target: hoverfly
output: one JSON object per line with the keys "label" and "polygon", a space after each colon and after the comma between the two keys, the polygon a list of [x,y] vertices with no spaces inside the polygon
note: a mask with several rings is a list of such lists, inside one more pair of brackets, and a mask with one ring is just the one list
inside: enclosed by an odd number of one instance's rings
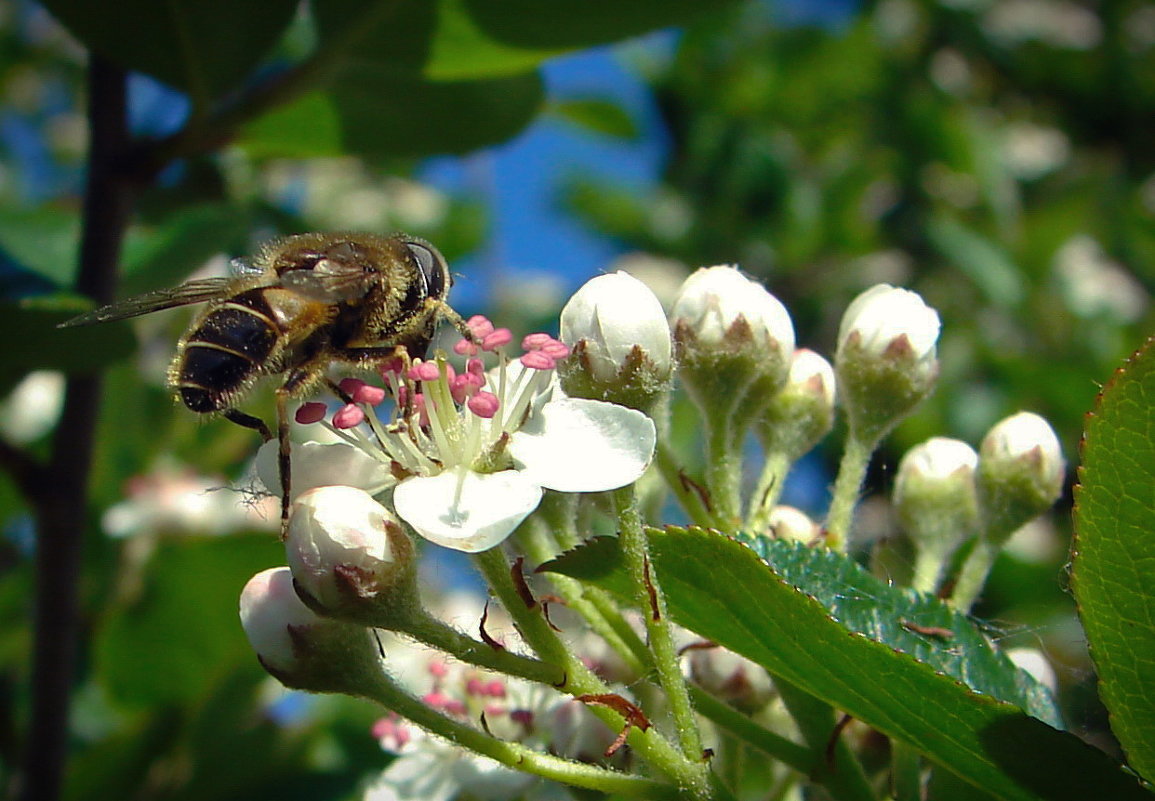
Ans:
{"label": "hoverfly", "polygon": [[306,233],[271,242],[251,262],[237,261],[235,277],[201,279],[144,294],[97,309],[62,323],[61,327],[80,326],[134,317],[173,307],[208,302],[180,340],[168,373],[168,384],[188,409],[201,414],[218,413],[239,425],[256,430],[267,440],[274,438],[265,422],[235,407],[258,377],[285,374],[276,394],[280,478],[282,535],[286,532],[290,498],[288,399],[307,392],[323,381],[340,394],[324,374],[333,361],[365,367],[395,357],[402,348],[411,359],[423,357],[440,319],[445,318],[472,340],[464,321],[445,301],[453,280],[446,261],[435,247],[421,239],[400,234],[387,237],[360,233]]}

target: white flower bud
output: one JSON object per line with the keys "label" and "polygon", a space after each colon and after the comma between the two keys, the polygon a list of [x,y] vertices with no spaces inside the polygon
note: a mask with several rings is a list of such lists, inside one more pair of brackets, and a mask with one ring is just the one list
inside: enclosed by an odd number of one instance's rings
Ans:
{"label": "white flower bud", "polygon": [[733,432],[734,441],[739,441],[747,427],[755,423],[766,405],[784,384],[795,343],[793,326],[786,308],[760,284],[747,277],[732,265],[698,269],[683,284],[671,313],[671,321],[679,362],[679,375],[694,401],[704,413],[712,426],[728,426]]}
{"label": "white flower bud", "polygon": [[939,315],[916,293],[881,283],[860,294],[850,305],[842,318],[835,362],[840,390],[853,434],[862,441],[875,443],[930,393],[938,372],[936,345],[940,329]]}
{"label": "white flower bud", "polygon": [[322,614],[389,629],[398,615],[407,615],[417,602],[417,590],[414,582],[416,562],[413,543],[395,516],[363,490],[346,486],[328,486],[311,489],[298,496],[291,508],[286,544],[287,559],[303,599]]}
{"label": "white flower bud", "polygon": [[918,591],[931,592],[936,589],[945,563],[965,538],[976,531],[978,523],[977,500],[974,478],[979,456],[967,443],[954,439],[935,437],[913,448],[904,455],[898,468],[893,493],[893,500],[899,520],[914,544],[917,552],[913,585]]}
{"label": "white flower bud", "polygon": [[[856,338],[856,344],[867,354],[878,357],[896,348],[909,352],[915,360],[933,360],[941,323],[938,314],[915,292],[885,284],[878,284],[860,294],[848,307],[841,320],[838,341],[839,350],[848,346],[852,337]],[[906,338],[906,343],[899,343],[902,338]]]}
{"label": "white flower bud", "polygon": [[562,379],[563,388],[572,396],[589,397],[633,405],[628,402],[630,394],[652,395],[666,388],[672,369],[672,346],[668,324],[660,302],[647,286],[627,273],[619,272],[595,277],[582,286],[567,302],[560,315],[560,339],[574,349],[564,369]]}
{"label": "white flower bud", "polygon": [[[723,351],[754,349],[762,359],[776,355],[785,362],[793,350],[795,341],[793,325],[786,308],[760,284],[746,277],[735,266],[722,265],[697,270],[684,282],[675,302],[671,316],[679,342],[690,350]],[[691,336],[677,335],[680,326]]]}
{"label": "white flower bud", "polygon": [[980,505],[986,537],[1001,543],[1021,526],[1051,506],[1061,494],[1065,473],[1065,465],[1057,436],[1047,421],[1035,413],[1020,412],[1001,421],[990,430],[981,444],[978,478]]}
{"label": "white flower bud", "polygon": [[758,431],[766,451],[782,454],[792,462],[815,446],[833,426],[836,385],[833,368],[825,358],[808,349],[797,349],[793,354],[786,384],[770,401],[758,426]]}
{"label": "white flower bud", "polygon": [[1006,656],[1020,669],[1031,675],[1038,682],[1049,689],[1053,693],[1058,692],[1058,679],[1055,669],[1045,654],[1037,648],[1027,647],[1018,647],[1005,650]]}
{"label": "white flower bud", "polygon": [[294,590],[292,576],[287,567],[266,569],[252,577],[242,591],[239,606],[240,619],[249,641],[265,669],[288,687],[316,692],[356,692],[357,674],[378,669],[378,657],[367,629],[319,617],[302,602]]}
{"label": "white flower bud", "polygon": [[808,546],[821,541],[821,527],[802,511],[790,506],[778,505],[770,513],[767,526],[769,531],[774,538],[794,541]]}

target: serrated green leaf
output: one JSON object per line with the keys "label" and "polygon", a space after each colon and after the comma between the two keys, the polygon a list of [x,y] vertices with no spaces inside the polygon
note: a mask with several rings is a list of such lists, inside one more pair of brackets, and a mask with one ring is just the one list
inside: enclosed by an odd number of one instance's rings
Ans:
{"label": "serrated green leaf", "polygon": [[552,105],[549,110],[559,117],[588,131],[625,140],[636,140],[641,134],[630,114],[618,104],[608,100],[592,98],[561,101]]}
{"label": "serrated green leaf", "polygon": [[1155,339],[1150,339],[1115,375],[1100,395],[1095,409],[1087,418],[1078,483],[1075,489],[1075,536],[1072,586],[1098,675],[1101,696],[1111,715],[1112,726],[1133,768],[1148,779],[1155,779],[1155,411]]}
{"label": "serrated green leaf", "polygon": [[191,95],[196,103],[203,104],[236,87],[265,56],[292,19],[299,0],[120,0],[114,3],[94,3],[83,0],[46,0],[45,5],[85,46],[127,69],[142,72]]}
{"label": "serrated green leaf", "polygon": [[96,640],[95,655],[97,672],[110,697],[130,708],[153,707],[201,698],[222,676],[253,657],[237,618],[237,602],[243,586],[253,574],[284,559],[274,539],[264,535],[174,539],[164,541],[137,578],[139,585],[127,600],[108,617]]}
{"label": "serrated green leaf", "polygon": [[113,324],[88,328],[58,329],[57,325],[85,310],[75,299],[67,296],[41,296],[16,303],[0,304],[0,341],[8,343],[0,368],[0,383],[12,381],[32,370],[49,369],[80,373],[98,372],[106,365],[129,355],[135,350],[135,339],[127,326]]}
{"label": "serrated green leaf", "polygon": [[[1099,751],[1004,702],[977,693],[908,654],[853,631],[834,619],[823,605],[789,583],[745,545],[710,532],[672,529],[650,534],[652,558],[676,622],[756,662],[805,691],[881,731],[912,745],[934,762],[1000,799],[1146,799],[1151,796]],[[545,566],[620,593],[611,545],[584,546]]]}

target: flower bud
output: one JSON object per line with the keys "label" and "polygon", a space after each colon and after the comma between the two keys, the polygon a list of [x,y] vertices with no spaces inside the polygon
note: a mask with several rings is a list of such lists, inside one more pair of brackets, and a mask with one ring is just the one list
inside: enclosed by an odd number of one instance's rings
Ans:
{"label": "flower bud", "polygon": [[1057,435],[1044,418],[1029,412],[1020,412],[1001,421],[990,430],[981,444],[977,479],[979,502],[985,536],[1000,545],[1016,530],[1051,506],[1060,497],[1065,473],[1065,465]]}
{"label": "flower bud", "polygon": [[320,614],[382,628],[394,628],[394,621],[408,618],[418,601],[414,544],[395,516],[363,490],[346,486],[326,486],[312,489],[298,496],[291,508],[286,544],[287,558],[301,599]]}
{"label": "flower bud", "polygon": [[571,396],[611,401],[638,409],[648,408],[654,398],[668,387],[672,368],[672,347],[669,328],[661,303],[645,284],[626,273],[620,271],[592,278],[573,295],[562,310],[560,318],[560,339],[573,348],[572,354],[560,367],[562,387]]}
{"label": "flower bud", "polygon": [[864,442],[876,443],[931,392],[938,373],[936,344],[940,329],[939,315],[915,292],[880,283],[860,294],[848,307],[841,321],[835,362],[840,391],[853,434]]}
{"label": "flower bud", "polygon": [[783,454],[791,463],[814,447],[833,427],[836,386],[833,368],[822,356],[808,349],[799,349],[793,353],[786,384],[770,401],[758,425],[758,433],[767,452]]}
{"label": "flower bud", "polygon": [[791,506],[777,505],[771,512],[768,518],[767,527],[770,534],[776,539],[790,540],[809,546],[822,541],[822,532],[821,527],[802,511]]}
{"label": "flower bud", "polygon": [[681,376],[699,406],[708,413],[719,409],[730,415],[740,406],[750,417],[759,412],[785,381],[795,342],[793,324],[785,307],[760,284],[746,277],[736,267],[724,265],[699,269],[684,282],[674,304],[671,317]]}
{"label": "flower bud", "polygon": [[936,589],[945,563],[965,538],[978,530],[977,498],[974,478],[979,456],[967,443],[954,439],[935,437],[913,448],[904,455],[898,469],[893,492],[893,501],[900,522],[915,546],[917,553],[913,585],[916,590],[930,593]]}
{"label": "flower bud", "polygon": [[376,646],[367,629],[318,616],[301,601],[294,590],[292,575],[287,567],[268,569],[252,577],[242,591],[239,608],[241,622],[249,641],[265,669],[287,687],[314,692],[337,692],[358,694],[358,688],[380,669]]}

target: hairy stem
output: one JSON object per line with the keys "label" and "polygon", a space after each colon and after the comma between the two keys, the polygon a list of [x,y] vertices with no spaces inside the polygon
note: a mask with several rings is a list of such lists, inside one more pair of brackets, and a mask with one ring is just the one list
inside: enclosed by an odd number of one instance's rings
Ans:
{"label": "hairy stem", "polygon": [[845,449],[841,460],[826,524],[827,534],[827,543],[834,551],[845,551],[848,544],[854,510],[856,506],[874,446],[873,442],[866,442],[852,433],[846,439]]}

